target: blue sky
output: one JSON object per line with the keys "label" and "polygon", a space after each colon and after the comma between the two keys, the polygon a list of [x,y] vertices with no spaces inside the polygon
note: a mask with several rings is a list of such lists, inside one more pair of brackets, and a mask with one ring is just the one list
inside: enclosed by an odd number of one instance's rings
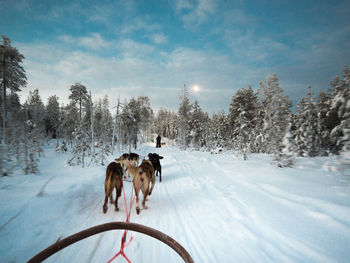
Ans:
{"label": "blue sky", "polygon": [[119,95],[122,99],[144,95],[150,98],[152,107],[156,110],[162,107],[177,111],[182,88],[185,82],[189,88],[198,84],[202,89],[197,93],[190,91],[190,101],[198,100],[201,107],[211,113],[223,109],[227,112],[233,95],[239,89],[251,86],[256,90],[261,80],[274,73],[279,77],[281,86],[295,103],[306,94],[308,85],[312,86],[315,96],[322,90],[327,90],[330,81],[337,75],[341,75],[345,65],[350,63],[350,1],[314,1],[256,0],[218,1],[214,0],[102,1],[76,1],[0,0],[0,34],[6,35],[25,57],[24,65],[28,79],[28,86],[21,94],[23,101],[28,95],[28,91],[38,88],[45,103],[49,95],[57,94],[62,103],[67,103],[70,86],[76,82],[82,82],[96,99],[108,94],[111,104],[115,104]]}

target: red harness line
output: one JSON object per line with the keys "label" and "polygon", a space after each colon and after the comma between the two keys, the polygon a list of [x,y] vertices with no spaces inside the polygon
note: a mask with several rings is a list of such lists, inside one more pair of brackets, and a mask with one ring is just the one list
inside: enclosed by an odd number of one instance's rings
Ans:
{"label": "red harness line", "polygon": [[[125,254],[123,249],[129,246],[133,239],[133,237],[131,236],[129,241],[125,244],[126,240],[127,230],[124,230],[123,237],[122,235],[121,242],[121,246],[119,252],[114,255],[107,263],[110,263],[116,258],[120,255],[129,263],[131,263],[131,262]],[[126,211],[126,222],[128,222],[130,221],[130,217],[132,206],[134,202],[136,196],[135,194],[133,198],[133,188],[131,192],[130,203],[129,211],[128,211],[124,187],[123,178],[122,179],[122,183],[124,198],[125,207]]]}

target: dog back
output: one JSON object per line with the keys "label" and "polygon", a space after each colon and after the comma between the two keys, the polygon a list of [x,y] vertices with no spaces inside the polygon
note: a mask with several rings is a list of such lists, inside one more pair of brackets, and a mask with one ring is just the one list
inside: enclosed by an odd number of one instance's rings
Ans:
{"label": "dog back", "polygon": [[108,166],[106,170],[106,177],[107,177],[114,175],[118,175],[121,179],[123,175],[123,169],[120,163],[115,162],[111,162]]}
{"label": "dog back", "polygon": [[134,165],[137,166],[139,162],[139,155],[135,153],[129,153],[127,159],[128,160]]}
{"label": "dog back", "polygon": [[154,170],[153,166],[151,162],[147,160],[142,160],[142,162],[140,166],[146,173],[148,178],[151,179],[154,175]]}
{"label": "dog back", "polygon": [[159,160],[162,159],[163,159],[163,157],[158,155],[159,154],[153,153],[154,154],[150,153],[148,155],[149,159],[151,162],[154,168],[154,170],[159,170],[157,169],[161,168],[161,165]]}
{"label": "dog back", "polygon": [[135,160],[139,159],[139,155],[135,153],[130,153],[128,157],[130,160]]}

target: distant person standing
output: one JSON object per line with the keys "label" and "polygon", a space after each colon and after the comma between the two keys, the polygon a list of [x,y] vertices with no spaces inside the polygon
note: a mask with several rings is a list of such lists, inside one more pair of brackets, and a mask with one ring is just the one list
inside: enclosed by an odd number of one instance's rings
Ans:
{"label": "distant person standing", "polygon": [[161,138],[159,134],[156,139],[156,148],[160,148],[161,146]]}

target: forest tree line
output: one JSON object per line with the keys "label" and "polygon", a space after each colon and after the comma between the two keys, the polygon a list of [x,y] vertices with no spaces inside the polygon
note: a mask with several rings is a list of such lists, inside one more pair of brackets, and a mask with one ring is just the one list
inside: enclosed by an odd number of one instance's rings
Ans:
{"label": "forest tree line", "polygon": [[155,115],[147,96],[120,101],[111,107],[108,95],[101,99],[95,100],[82,83],[73,83],[70,88],[69,103],[65,105],[59,102],[59,98],[52,94],[44,104],[37,89],[30,91],[27,100],[22,104],[17,93],[26,87],[27,81],[25,70],[22,66],[24,56],[14,47],[6,36],[2,36],[2,43],[0,47],[0,123],[0,170],[1,174],[8,174],[15,168],[23,168],[26,173],[36,173],[43,146],[54,139],[56,152],[69,152],[67,162],[71,165],[88,165],[92,163],[103,165],[116,148],[130,151],[137,148],[138,143],[149,141],[154,133],[165,137],[183,149],[187,148],[215,152],[226,150],[233,150],[247,160],[250,153],[264,153],[273,154],[277,165],[281,167],[293,166],[295,156],[309,157],[335,155],[340,155],[344,167],[350,167],[350,70],[346,65],[341,78],[337,77],[331,82],[327,91],[320,92],[316,98],[312,93],[312,88],[308,86],[305,96],[298,101],[296,113],[291,110],[292,102],[280,86],[277,75],[273,74],[260,83],[256,92],[251,86],[240,89],[233,95],[227,115],[224,110],[210,115],[200,107],[198,100],[191,103],[185,85],[177,112],[161,108]]}
{"label": "forest tree line", "polygon": [[277,165],[281,167],[293,166],[294,157],[313,157],[320,156],[341,155],[343,165],[350,167],[350,159],[349,155],[350,145],[350,72],[349,67],[345,66],[342,78],[336,77],[331,83],[327,91],[321,91],[317,97],[313,95],[311,86],[307,87],[304,97],[299,100],[295,112],[291,110],[292,102],[280,86],[277,74],[272,75],[260,82],[258,90],[254,91],[252,87],[239,89],[232,98],[227,115],[223,110],[210,116],[201,109],[196,100],[192,105],[186,95],[182,99],[178,112],[174,113],[164,110],[160,110],[156,118],[157,131],[166,137],[175,139],[182,148],[191,147],[210,151],[234,150],[246,160],[250,153],[264,153],[273,154]]}

